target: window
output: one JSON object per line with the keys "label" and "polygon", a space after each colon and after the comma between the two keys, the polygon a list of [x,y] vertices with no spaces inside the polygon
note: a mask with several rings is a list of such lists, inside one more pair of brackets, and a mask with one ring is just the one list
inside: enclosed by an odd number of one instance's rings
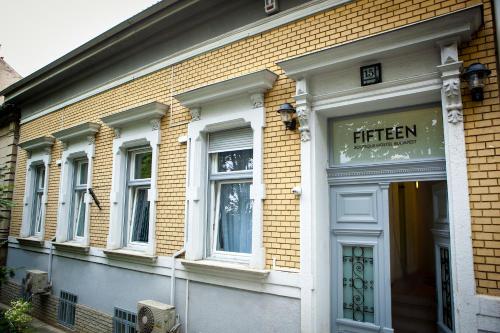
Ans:
{"label": "window", "polygon": [[127,192],[127,198],[126,231],[127,229],[125,244],[131,245],[144,243],[148,243],[149,237],[149,216],[150,208],[148,194],[151,187],[151,179],[152,153],[150,148],[139,148],[137,149],[130,149],[128,152]]}
{"label": "window", "polygon": [[60,295],[58,309],[58,313],[57,318],[59,323],[70,328],[73,328],[75,324],[75,316],[76,312],[77,296],[68,292],[61,290]]}
{"label": "window", "polygon": [[45,165],[37,165],[34,169],[33,190],[34,192],[32,197],[33,199],[32,206],[31,221],[30,236],[40,235],[42,228],[43,206],[43,198],[45,183]]}
{"label": "window", "polygon": [[72,202],[72,206],[70,215],[71,225],[69,229],[70,234],[68,238],[77,240],[83,238],[85,233],[86,207],[85,196],[87,192],[88,164],[88,159],[82,159],[74,160],[73,163],[74,174],[73,179]]}
{"label": "window", "polygon": [[124,310],[115,307],[114,313],[113,324],[113,333],[136,333],[136,320],[137,316],[135,313]]}
{"label": "window", "polygon": [[227,258],[245,260],[252,252],[252,218],[253,202],[250,197],[250,191],[253,179],[253,162],[252,133],[251,128],[243,128],[230,131],[211,133],[209,137],[209,179],[212,213],[210,219],[212,231],[209,236],[210,256],[216,258]]}
{"label": "window", "polygon": [[155,231],[156,217],[158,162],[159,147],[161,143],[161,119],[168,110],[168,106],[158,102],[152,102],[138,106],[101,118],[102,122],[114,130],[115,134],[113,141],[113,159],[112,180],[110,202],[110,217],[109,232],[105,253],[110,256],[116,255],[123,256],[132,256],[156,260],[156,246]]}
{"label": "window", "polygon": [[48,178],[50,161],[51,161],[52,146],[55,140],[53,137],[44,136],[20,143],[19,147],[26,151],[27,155],[26,166],[26,179],[24,197],[24,203],[22,222],[20,233],[20,239],[31,242],[31,245],[36,246],[43,245],[43,241],[45,230],[45,225],[46,201],[48,189],[46,185]]}
{"label": "window", "polygon": [[61,173],[59,193],[58,219],[56,233],[56,246],[66,243],[58,249],[88,249],[90,241],[89,237],[90,209],[93,201],[89,199],[88,191],[92,186],[93,160],[95,149],[95,135],[100,130],[101,124],[90,122],[86,122],[53,133],[53,136],[60,140],[64,147],[61,158]]}

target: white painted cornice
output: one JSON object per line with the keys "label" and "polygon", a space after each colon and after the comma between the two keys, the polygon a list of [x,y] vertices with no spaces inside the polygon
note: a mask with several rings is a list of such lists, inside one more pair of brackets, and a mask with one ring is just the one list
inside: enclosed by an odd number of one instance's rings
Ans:
{"label": "white painted cornice", "polygon": [[87,138],[89,136],[94,136],[99,130],[101,125],[97,123],[89,122],[79,124],[72,127],[61,130],[53,133],[52,135],[57,139],[63,142],[66,142],[74,140],[83,139]]}
{"label": "white painted cornice", "polygon": [[208,85],[181,93],[174,96],[182,105],[188,108],[196,108],[208,103],[222,100],[239,95],[246,94],[250,95],[253,94],[263,93],[271,88],[278,76],[278,75],[266,69],[260,71],[244,75]]}
{"label": "white painted cornice", "polygon": [[19,147],[29,152],[35,151],[36,150],[40,150],[52,147],[53,144],[56,138],[47,136],[43,136],[37,138],[20,143],[19,142]]}
{"label": "white painted cornice", "polygon": [[364,38],[286,60],[276,63],[285,70],[287,76],[295,80],[326,70],[333,70],[354,63],[371,60],[375,57],[388,56],[396,53],[400,54],[407,50],[420,50],[453,40],[459,43],[470,40],[472,36],[479,28],[483,22],[482,4],[434,18],[426,20],[375,35],[368,36]]}
{"label": "white painted cornice", "polygon": [[169,108],[169,106],[159,102],[155,101],[139,106],[124,110],[120,112],[101,118],[101,121],[108,126],[117,129],[121,128],[125,126],[131,125],[138,121],[149,121],[161,119],[165,115]]}

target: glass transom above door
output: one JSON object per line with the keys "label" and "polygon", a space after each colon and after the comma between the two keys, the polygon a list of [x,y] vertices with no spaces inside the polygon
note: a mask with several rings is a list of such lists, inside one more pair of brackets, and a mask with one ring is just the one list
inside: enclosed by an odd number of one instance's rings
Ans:
{"label": "glass transom above door", "polygon": [[368,115],[345,118],[333,119],[330,125],[331,135],[332,159],[333,165],[343,165],[373,163],[437,159],[444,158],[444,142],[441,107],[436,106],[409,110],[381,113],[372,113]]}

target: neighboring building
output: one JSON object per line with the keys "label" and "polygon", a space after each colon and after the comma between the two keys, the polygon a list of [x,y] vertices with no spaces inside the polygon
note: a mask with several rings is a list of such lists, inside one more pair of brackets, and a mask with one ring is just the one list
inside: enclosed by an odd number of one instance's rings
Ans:
{"label": "neighboring building", "polygon": [[[183,332],[498,332],[500,327],[500,260],[499,107],[493,2],[455,1],[281,0],[278,12],[268,17],[261,1],[178,1],[160,2],[3,91],[7,101],[21,110],[20,142],[9,243],[8,266],[47,271],[52,288],[50,296],[34,295],[35,314],[45,320],[81,332],[107,332],[142,323],[145,315],[136,316],[138,302],[148,299],[175,306]],[[482,101],[474,101],[460,72],[478,61],[491,70]],[[4,302],[20,293],[22,271],[1,291]],[[296,108],[297,130],[290,121],[287,129],[277,111]]]}
{"label": "neighboring building", "polygon": [[[11,200],[13,191],[14,181],[14,176],[17,152],[17,146],[19,135],[19,113],[17,109],[8,105],[3,106],[3,96],[0,95],[0,190],[2,199]],[[7,243],[9,232],[9,228],[11,208],[2,206],[0,209],[0,264],[6,264]],[[11,84],[21,79],[21,76],[0,57],[0,90],[3,90]]]}

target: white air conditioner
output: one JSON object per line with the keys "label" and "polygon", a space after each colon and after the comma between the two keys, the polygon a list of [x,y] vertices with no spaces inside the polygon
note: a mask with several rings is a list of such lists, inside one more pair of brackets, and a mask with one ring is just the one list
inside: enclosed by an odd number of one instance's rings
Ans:
{"label": "white air conditioner", "polygon": [[151,300],[138,301],[137,318],[137,328],[140,333],[164,333],[169,331],[176,325],[175,307],[170,305]]}
{"label": "white air conditioner", "polygon": [[23,292],[27,295],[33,295],[46,293],[50,291],[50,288],[48,282],[48,273],[40,270],[27,270],[25,278],[23,280]]}

